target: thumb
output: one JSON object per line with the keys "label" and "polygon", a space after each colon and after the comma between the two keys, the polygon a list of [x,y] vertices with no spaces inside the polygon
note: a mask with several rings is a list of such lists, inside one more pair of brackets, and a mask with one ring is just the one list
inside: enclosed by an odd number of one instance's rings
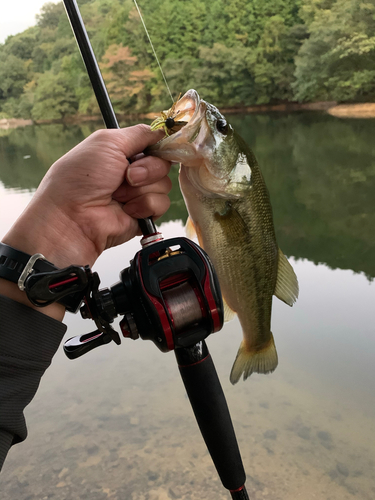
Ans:
{"label": "thumb", "polygon": [[151,131],[150,126],[143,124],[133,126],[118,130],[119,147],[128,159],[141,152],[147,147],[157,143],[159,141],[165,136],[164,131],[160,130],[156,131]]}

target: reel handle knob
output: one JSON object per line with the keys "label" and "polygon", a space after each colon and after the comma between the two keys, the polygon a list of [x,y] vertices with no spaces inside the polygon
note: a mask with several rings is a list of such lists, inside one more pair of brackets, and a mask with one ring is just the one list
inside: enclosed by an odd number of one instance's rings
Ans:
{"label": "reel handle knob", "polygon": [[64,352],[69,359],[75,359],[79,357],[97,347],[109,343],[114,339],[110,333],[105,333],[95,330],[93,332],[71,338],[66,341],[63,346]]}

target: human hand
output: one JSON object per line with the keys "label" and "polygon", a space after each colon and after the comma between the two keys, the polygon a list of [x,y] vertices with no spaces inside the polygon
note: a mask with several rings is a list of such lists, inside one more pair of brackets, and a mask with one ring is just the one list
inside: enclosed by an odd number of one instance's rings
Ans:
{"label": "human hand", "polygon": [[[170,202],[167,194],[171,188],[171,180],[167,177],[171,163],[161,159],[140,154],[146,147],[155,143],[163,137],[163,133],[151,132],[147,125],[137,125],[126,129],[97,131],[53,164],[42,181],[29,205],[2,241],[13,247],[30,254],[41,253],[51,262],[58,267],[65,267],[71,264],[92,266],[104,249],[123,243],[140,233],[137,219],[149,217],[157,218],[167,211]],[[130,165],[127,159],[135,156],[135,160]]]}
{"label": "human hand", "polygon": [[[59,268],[72,264],[83,265],[87,264],[92,265],[103,250],[122,243],[139,234],[138,218],[159,217],[169,209],[169,199],[167,195],[171,188],[171,182],[167,175],[170,168],[170,163],[154,157],[139,155],[147,146],[155,143],[163,136],[153,132],[144,124],[120,130],[98,130],[54,163],[43,179],[28,207],[2,241],[30,254],[39,252]],[[129,165],[128,159],[138,154],[136,160]],[[142,180],[140,174],[145,175]]]}

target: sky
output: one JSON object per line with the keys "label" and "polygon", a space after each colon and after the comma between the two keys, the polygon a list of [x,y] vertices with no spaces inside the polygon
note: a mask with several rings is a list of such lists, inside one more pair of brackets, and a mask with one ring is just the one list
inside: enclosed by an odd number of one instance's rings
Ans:
{"label": "sky", "polygon": [[0,0],[0,43],[4,42],[7,36],[16,34],[23,31],[27,28],[36,24],[35,15],[39,13],[42,6],[48,2],[57,3],[57,0]]}

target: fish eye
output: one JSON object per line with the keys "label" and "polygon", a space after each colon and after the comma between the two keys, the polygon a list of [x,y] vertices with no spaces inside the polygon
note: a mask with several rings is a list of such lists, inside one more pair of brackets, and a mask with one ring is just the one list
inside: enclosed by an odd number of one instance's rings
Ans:
{"label": "fish eye", "polygon": [[218,119],[216,122],[216,127],[218,131],[219,132],[225,135],[228,133],[228,123],[224,120],[222,119]]}

